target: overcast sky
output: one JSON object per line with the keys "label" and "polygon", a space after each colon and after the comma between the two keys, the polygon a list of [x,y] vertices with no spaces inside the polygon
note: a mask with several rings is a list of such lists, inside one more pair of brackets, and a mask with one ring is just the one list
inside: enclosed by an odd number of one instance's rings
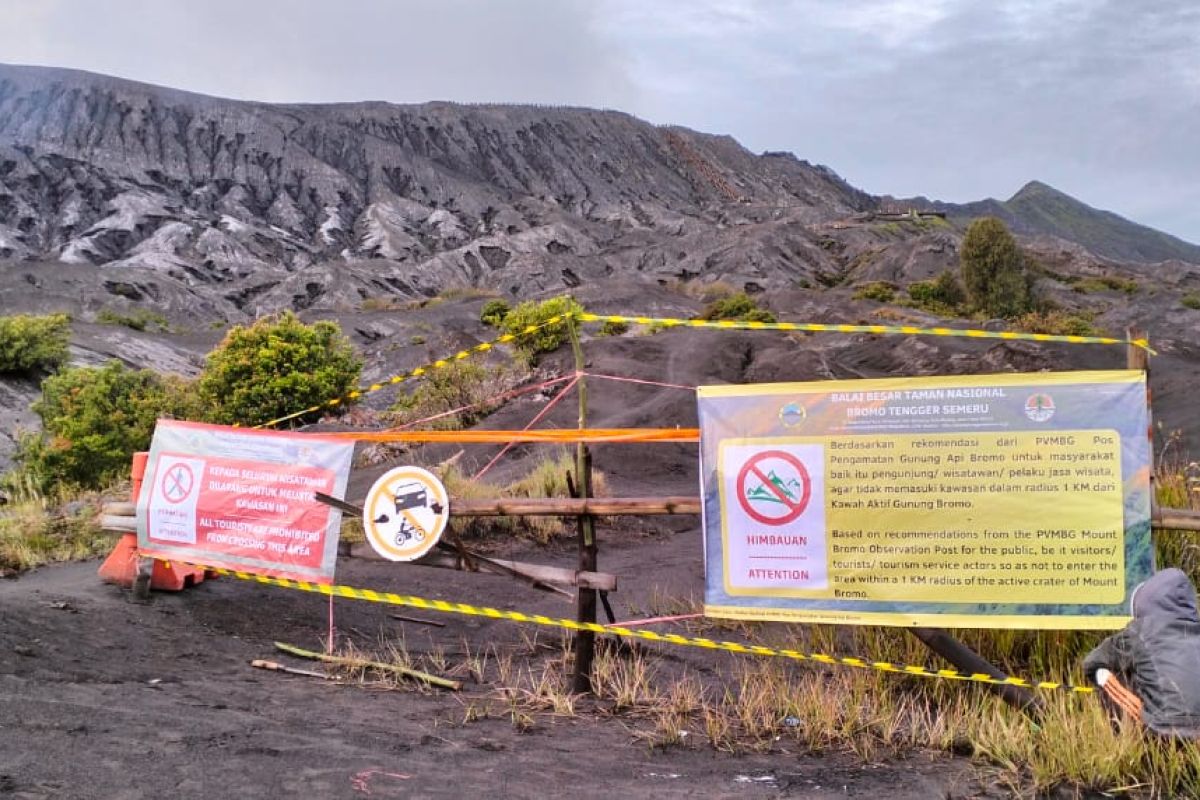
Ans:
{"label": "overcast sky", "polygon": [[530,102],[619,108],[657,123],[677,123],[708,132],[731,134],[752,150],[791,150],[800,158],[827,165],[867,192],[960,201],[1009,196],[1029,179],[1039,179],[1094,205],[1200,243],[1200,4],[1192,0],[828,0],[304,0],[0,0],[0,61],[81,68],[221,96],[272,101],[431,100]]}

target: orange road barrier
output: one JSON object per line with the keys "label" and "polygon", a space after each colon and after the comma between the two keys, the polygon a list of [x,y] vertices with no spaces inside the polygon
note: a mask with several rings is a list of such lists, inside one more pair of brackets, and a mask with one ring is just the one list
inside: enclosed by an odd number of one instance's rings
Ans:
{"label": "orange road barrier", "polygon": [[[142,561],[137,546],[137,535],[133,533],[124,533],[98,570],[98,575],[103,581],[129,588],[134,588]],[[180,591],[201,582],[207,577],[216,577],[207,574],[205,570],[181,564],[174,565],[166,562],[156,560],[144,566],[148,569],[148,588],[163,591]],[[135,505],[140,494],[148,461],[148,452],[134,453],[131,469],[131,497]]]}

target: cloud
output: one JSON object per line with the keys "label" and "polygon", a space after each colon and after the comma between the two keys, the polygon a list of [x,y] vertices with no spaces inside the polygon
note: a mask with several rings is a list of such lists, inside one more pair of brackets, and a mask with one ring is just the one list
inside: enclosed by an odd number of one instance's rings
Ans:
{"label": "cloud", "polygon": [[220,96],[279,102],[378,100],[421,102],[433,99],[571,104],[608,107],[629,106],[635,89],[625,76],[619,46],[594,35],[594,5],[574,0],[513,0],[503,3],[480,3],[463,0],[409,0],[399,3],[365,0],[209,0],[194,2],[119,0],[102,4],[83,0],[8,0],[17,3],[17,24],[0,27],[0,49],[6,61],[82,68]]}
{"label": "cloud", "polygon": [[1041,179],[1090,203],[1200,242],[1200,167],[1193,138],[1200,127],[1200,7],[1189,0],[862,0],[850,3],[821,0],[509,0],[505,2],[344,0],[207,0],[199,2],[156,0],[7,0],[0,50],[6,61],[77,67],[218,95],[267,101],[432,100],[530,102],[619,108],[651,120],[733,135],[755,150],[785,150],[832,167],[867,191],[962,201],[1010,194],[1030,179]]}
{"label": "cloud", "polygon": [[[737,21],[719,29],[721,2],[700,0],[689,5],[692,23],[675,26],[675,6],[610,0],[611,19],[633,18],[638,26],[623,38],[636,55],[630,67],[633,80],[645,88],[635,113],[735,135],[753,149],[791,149],[802,157],[832,166],[854,183],[870,191],[964,201],[990,196],[1006,197],[1030,179],[1041,179],[1086,201],[1197,241],[1200,235],[1200,165],[1193,140],[1200,127],[1200,8],[1189,2],[1096,0],[866,0],[852,4],[805,2],[741,2]],[[680,34],[698,28],[704,35]]]}

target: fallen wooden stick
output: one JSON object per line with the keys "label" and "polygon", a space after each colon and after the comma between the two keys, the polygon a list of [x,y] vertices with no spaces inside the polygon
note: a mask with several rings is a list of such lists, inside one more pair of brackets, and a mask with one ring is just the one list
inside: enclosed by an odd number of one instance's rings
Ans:
{"label": "fallen wooden stick", "polygon": [[400,675],[446,689],[457,691],[461,689],[461,682],[443,678],[398,665],[357,658],[329,655],[314,651],[307,650],[281,642],[275,642],[275,648],[298,657],[329,663],[334,663],[355,668],[368,668]]}
{"label": "fallen wooden stick", "polygon": [[438,621],[419,618],[398,614],[391,614],[391,618],[403,621],[416,623],[438,627],[445,627],[446,623]]}
{"label": "fallen wooden stick", "polygon": [[[462,560],[465,555],[472,561],[489,566],[491,570],[517,579],[539,589],[559,594],[570,600],[574,600],[574,595],[558,586],[530,576],[521,571],[505,565],[495,560],[465,549],[460,553],[458,548],[446,541],[437,541],[437,547],[443,553],[453,554],[454,558]],[[314,496],[317,501],[351,514],[362,515],[362,508],[346,501],[317,491]],[[436,554],[430,553],[425,558]]]}
{"label": "fallen wooden stick", "polygon": [[332,676],[319,672],[292,668],[276,662],[260,659],[255,659],[250,662],[251,666],[257,668],[271,671],[275,671],[297,675],[320,678],[326,680],[332,679]]}

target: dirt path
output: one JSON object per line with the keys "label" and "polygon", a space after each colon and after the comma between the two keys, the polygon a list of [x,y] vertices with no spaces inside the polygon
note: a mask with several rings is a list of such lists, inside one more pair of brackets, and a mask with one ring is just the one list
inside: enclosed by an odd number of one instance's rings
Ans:
{"label": "dirt path", "polygon": [[[519,733],[506,713],[466,723],[466,709],[491,693],[487,686],[469,685],[461,695],[376,690],[252,670],[249,659],[274,656],[272,639],[316,648],[328,630],[325,598],[222,578],[178,595],[156,594],[149,606],[130,603],[122,591],[99,583],[93,563],[45,568],[18,580],[0,581],[0,795],[21,798],[273,797],[458,797],[533,798],[559,794],[582,797],[867,797],[886,792],[888,799],[973,796],[977,787],[966,762],[927,758],[864,767],[849,756],[819,757],[788,752],[739,756],[717,754],[704,744],[653,751],[630,734],[635,722],[605,715],[539,716],[531,732]],[[503,579],[351,559],[339,565],[339,582],[570,616],[568,604]],[[522,643],[521,630],[511,623],[445,616],[442,630],[395,621],[387,606],[339,600],[335,618],[341,633],[361,646],[402,635],[411,653],[441,647],[449,654],[478,643]],[[623,576],[653,574],[636,602],[646,603],[651,592],[700,593],[700,567],[694,532],[641,539],[626,546],[607,544],[601,563]]]}

